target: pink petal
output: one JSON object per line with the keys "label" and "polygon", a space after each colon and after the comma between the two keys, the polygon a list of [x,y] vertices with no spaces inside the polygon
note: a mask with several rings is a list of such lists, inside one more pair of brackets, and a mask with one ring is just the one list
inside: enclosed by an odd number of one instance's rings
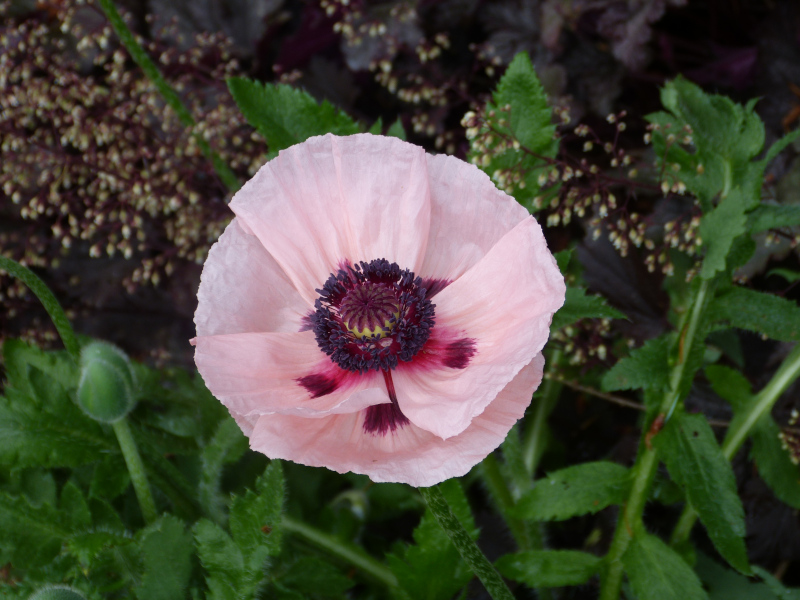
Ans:
{"label": "pink petal", "polygon": [[353,262],[383,258],[396,262],[403,268],[418,268],[424,255],[430,212],[425,150],[397,139],[363,134],[346,137],[329,135],[310,139],[281,152],[278,157],[265,165],[232,199],[231,208],[243,220],[287,274],[301,295],[312,305],[318,295],[316,291],[345,260]]}
{"label": "pink petal", "polygon": [[296,332],[300,330],[302,317],[312,309],[301,297],[280,267],[255,236],[246,233],[240,224],[239,219],[234,219],[210,251],[202,272],[195,322],[198,336],[255,332]]}
{"label": "pink petal", "polygon": [[497,189],[488,176],[475,166],[450,156],[442,155],[427,155],[431,202],[430,231],[427,244],[427,252],[421,269],[417,274],[425,278],[455,280],[475,264],[507,233],[520,222],[529,217],[529,213],[511,197]]}
{"label": "pink petal", "polygon": [[372,435],[364,432],[363,425],[365,411],[314,418],[304,418],[287,415],[264,415],[259,418],[250,437],[251,447],[273,458],[285,459],[312,466],[322,466],[341,473],[350,471],[366,474],[375,482],[399,482],[417,486],[430,486],[449,478],[464,475],[502,442],[515,422],[522,417],[534,391],[541,381],[544,363],[543,355],[538,355],[503,389],[481,415],[475,418],[469,427],[459,435],[444,440],[410,423],[387,435]]}
{"label": "pink petal", "polygon": [[[344,371],[334,364],[318,348],[312,332],[297,333],[258,333],[206,336],[195,338],[195,362],[208,389],[231,411],[245,416],[266,414],[275,412],[307,416],[345,412],[358,411],[372,405],[390,402],[380,373],[371,372],[361,375]],[[307,377],[330,378],[332,384],[316,397],[301,381]]]}
{"label": "pink petal", "polygon": [[497,395],[542,349],[548,338],[552,315],[564,303],[565,285],[536,220],[529,216],[506,234],[479,262],[435,297],[436,325],[455,337],[474,340],[476,351],[465,368],[429,368],[426,361],[401,363],[393,373],[398,401],[402,412],[417,426],[443,438],[454,437],[466,429],[474,417],[481,414]]}

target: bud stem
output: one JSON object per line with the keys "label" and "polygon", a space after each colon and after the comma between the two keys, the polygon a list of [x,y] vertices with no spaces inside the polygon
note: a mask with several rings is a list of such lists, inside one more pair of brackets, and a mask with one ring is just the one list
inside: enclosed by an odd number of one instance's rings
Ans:
{"label": "bud stem", "polygon": [[130,475],[143,517],[147,524],[152,523],[158,516],[144,466],[126,417],[112,423],[112,424]]}

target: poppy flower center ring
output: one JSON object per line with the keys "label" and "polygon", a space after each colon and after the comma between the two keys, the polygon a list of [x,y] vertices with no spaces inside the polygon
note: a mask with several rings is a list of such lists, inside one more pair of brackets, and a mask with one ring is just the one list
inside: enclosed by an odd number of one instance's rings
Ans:
{"label": "poppy flower center ring", "polygon": [[315,311],[309,318],[318,346],[336,364],[343,369],[361,374],[373,370],[388,371],[395,368],[399,361],[409,362],[422,348],[428,339],[435,322],[434,307],[421,278],[415,276],[412,272],[384,259],[376,259],[354,265],[344,264],[337,273],[331,274],[321,289],[316,290],[320,295],[315,304]]}

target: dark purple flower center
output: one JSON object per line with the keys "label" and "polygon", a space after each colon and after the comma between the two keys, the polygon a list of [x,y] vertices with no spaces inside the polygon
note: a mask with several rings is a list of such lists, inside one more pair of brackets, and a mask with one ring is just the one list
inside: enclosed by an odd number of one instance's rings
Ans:
{"label": "dark purple flower center", "polygon": [[384,259],[377,259],[368,263],[362,262],[354,266],[348,266],[331,275],[321,289],[317,290],[320,296],[315,303],[315,312],[310,319],[319,348],[344,370],[362,373],[372,370],[388,371],[396,367],[399,361],[410,361],[423,347],[435,322],[434,305],[426,296],[426,289],[421,278]]}

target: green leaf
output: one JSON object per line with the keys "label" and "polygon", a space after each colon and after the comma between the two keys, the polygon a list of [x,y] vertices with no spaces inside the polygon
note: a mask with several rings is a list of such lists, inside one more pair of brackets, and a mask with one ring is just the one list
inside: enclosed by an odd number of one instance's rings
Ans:
{"label": "green leaf", "polygon": [[782,151],[800,137],[800,130],[796,130],[788,133],[774,143],[768,150],[763,160],[765,165],[770,163]]}
{"label": "green leaf", "polygon": [[130,476],[128,472],[127,467],[121,455],[105,455],[96,465],[89,489],[90,497],[103,498],[111,501],[125,491],[130,483]]}
{"label": "green leaf", "polygon": [[585,583],[600,570],[602,559],[596,556],[584,552],[565,550],[534,550],[503,556],[496,562],[495,566],[502,575],[510,579],[524,583],[533,588],[569,586],[579,585]]}
{"label": "green leaf", "polygon": [[726,321],[732,326],[757,332],[779,341],[800,341],[800,307],[793,301],[750,289],[736,287],[711,301],[707,313],[717,321]]}
{"label": "green leaf", "polygon": [[767,272],[767,277],[775,275],[781,277],[791,284],[799,280],[800,280],[800,272],[788,269],[782,268],[775,268]]}
{"label": "green leaf", "polygon": [[709,365],[705,370],[705,374],[714,390],[719,396],[728,401],[735,410],[743,409],[752,399],[752,387],[748,379],[738,371],[722,365]]}
{"label": "green leaf", "polygon": [[638,600],[706,600],[708,597],[695,573],[683,559],[656,536],[641,532],[634,537],[623,558],[625,569],[632,588]]}
{"label": "green leaf", "polygon": [[602,390],[611,391],[641,388],[658,392],[667,390],[669,386],[669,356],[671,341],[669,333],[649,340],[641,347],[632,351],[630,356],[617,362],[612,369],[605,374],[602,381]]}
{"label": "green leaf", "polygon": [[280,461],[273,460],[256,483],[257,493],[249,490],[242,496],[235,496],[231,504],[229,522],[232,535],[244,558],[246,567],[252,574],[259,573],[267,557],[277,555],[280,549],[281,533],[280,525],[285,494],[283,476]]}
{"label": "green leaf", "polygon": [[110,549],[128,545],[133,543],[133,538],[122,533],[104,530],[80,532],[70,536],[65,545],[68,552],[77,559],[84,569],[94,568],[94,564],[103,553]]}
{"label": "green leaf", "polygon": [[726,267],[726,259],[736,238],[745,232],[747,219],[746,212],[748,206],[752,201],[739,186],[729,192],[727,197],[721,200],[718,206],[703,216],[699,229],[706,251],[700,275],[704,279],[711,279],[718,272],[723,271]]}
{"label": "green leaf", "polygon": [[142,532],[140,544],[144,569],[140,583],[133,589],[140,600],[172,600],[178,598],[185,598],[191,572],[191,560],[193,553],[192,534],[185,529],[183,521],[169,514],[163,516]]}
{"label": "green leaf", "polygon": [[557,252],[553,255],[557,263],[557,265],[562,274],[566,274],[567,269],[573,253],[573,249],[567,249]]}
{"label": "green leaf", "polygon": [[756,582],[732,570],[723,567],[704,554],[698,553],[697,558],[696,571],[707,589],[710,600],[778,600],[777,596],[763,583]]}
{"label": "green leaf", "polygon": [[317,594],[323,596],[338,596],[343,594],[355,584],[353,580],[345,576],[340,570],[329,563],[315,557],[307,556],[296,561],[279,580],[280,584],[289,588],[305,594]]}
{"label": "green leaf", "polygon": [[752,443],[751,455],[758,469],[759,474],[780,500],[796,509],[800,509],[800,467],[792,462],[787,450],[783,448],[779,438],[780,429],[770,415],[765,415],[756,425],[751,435]]}
{"label": "green leaf", "polygon": [[527,53],[522,52],[516,55],[501,78],[493,95],[493,101],[486,105],[487,124],[479,133],[481,146],[472,145],[468,158],[490,176],[500,172],[513,173],[520,179],[516,181],[508,180],[501,188],[525,205],[531,206],[531,199],[540,192],[539,175],[547,164],[543,159],[555,157],[558,147],[551,112],[544,91]]}
{"label": "green leaf", "polygon": [[800,225],[800,205],[768,205],[762,204],[754,210],[748,215],[747,227],[750,233],[753,234],[773,229],[778,229],[790,227],[794,227]]}
{"label": "green leaf", "polygon": [[243,557],[241,552],[230,536],[217,525],[206,519],[202,519],[195,524],[193,531],[200,561],[206,573],[206,580],[209,590],[208,599],[213,600],[239,600],[245,596],[245,570]]}
{"label": "green leaf", "polygon": [[610,319],[627,318],[623,313],[609,306],[604,298],[598,295],[587,295],[586,290],[580,287],[567,286],[565,304],[555,313],[552,323],[552,329],[559,329],[572,324],[584,318],[606,318]]}
{"label": "green leaf", "polygon": [[[412,532],[416,544],[397,549],[387,556],[387,563],[398,579],[400,585],[411,598],[422,600],[450,600],[455,593],[466,585],[472,577],[472,573],[463,562],[458,552],[431,512],[427,510],[418,527]],[[465,495],[456,478],[440,483],[439,487],[455,515],[473,538],[477,539],[478,533]]]}
{"label": "green leaf", "polygon": [[779,600],[800,600],[800,588],[788,588],[780,581],[769,572],[759,566],[755,566],[753,570],[757,575],[763,579],[765,583]]}
{"label": "green leaf", "polygon": [[386,135],[389,136],[398,138],[402,140],[406,141],[407,139],[406,133],[401,120],[398,118],[389,128]]}
{"label": "green leaf", "polygon": [[257,129],[267,142],[271,155],[275,155],[278,151],[304,141],[310,137],[330,133],[338,135],[350,135],[360,132],[358,124],[346,114],[326,101],[319,103],[307,92],[282,84],[265,84],[243,78],[229,78],[227,81],[230,92],[248,122]]}
{"label": "green leaf", "polygon": [[67,483],[62,490],[59,506],[61,522],[70,530],[77,530],[88,528],[92,522],[92,517],[87,503],[81,491],[71,479]]}
{"label": "green leaf", "polygon": [[217,430],[208,445],[204,447],[201,456],[201,462],[202,468],[198,490],[199,499],[206,512],[216,523],[225,523],[225,500],[220,492],[220,484],[224,465],[237,461],[248,448],[248,441],[232,418],[228,417],[221,421]]}
{"label": "green leaf", "polygon": [[580,515],[597,512],[610,505],[623,503],[629,490],[631,479],[629,470],[619,464],[603,461],[580,464],[557,471],[536,482],[536,486],[522,497],[512,512],[523,518],[540,521],[563,520]]}
{"label": "green leaf", "polygon": [[60,524],[59,514],[53,506],[48,504],[33,506],[27,498],[0,493],[0,560],[4,564],[11,562],[18,568],[24,569],[46,565],[58,555],[63,541],[70,532]]}
{"label": "green leaf", "polygon": [[382,118],[379,116],[373,124],[368,130],[368,133],[375,135],[381,135],[383,129]]}
{"label": "green leaf", "polygon": [[725,458],[706,419],[701,415],[682,414],[672,418],[654,439],[656,445],[673,479],[684,488],[689,502],[697,512],[717,550],[736,569],[746,574],[750,572],[744,540],[745,530],[744,511],[737,492],[735,478],[730,464]]}

